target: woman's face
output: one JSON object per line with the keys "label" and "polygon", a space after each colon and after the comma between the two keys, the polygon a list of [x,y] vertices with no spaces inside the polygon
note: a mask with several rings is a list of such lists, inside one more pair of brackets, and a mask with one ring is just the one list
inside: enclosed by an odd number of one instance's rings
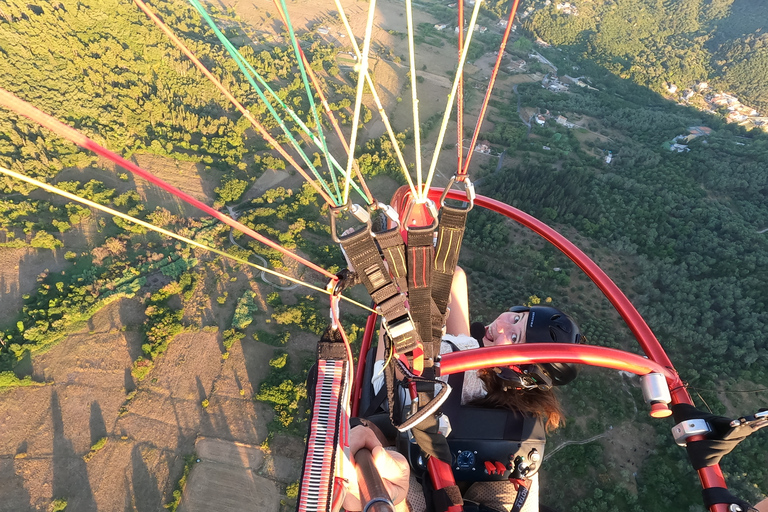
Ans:
{"label": "woman's face", "polygon": [[525,343],[525,338],[526,326],[529,312],[504,312],[496,320],[486,327],[486,332],[483,341],[485,346],[492,346]]}

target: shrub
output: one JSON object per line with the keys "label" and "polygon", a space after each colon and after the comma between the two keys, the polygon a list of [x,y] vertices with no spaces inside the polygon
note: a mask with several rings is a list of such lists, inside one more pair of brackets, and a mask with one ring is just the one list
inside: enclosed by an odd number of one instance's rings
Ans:
{"label": "shrub", "polygon": [[237,303],[232,322],[232,328],[243,330],[251,324],[253,320],[253,313],[259,310],[254,300],[256,295],[253,291],[247,290]]}
{"label": "shrub", "polygon": [[46,249],[53,249],[64,246],[62,242],[49,233],[44,231],[38,231],[34,237],[30,242],[31,247]]}
{"label": "shrub", "polygon": [[52,511],[50,512],[62,512],[66,510],[67,506],[67,500],[62,498],[57,498],[52,501],[50,510]]}

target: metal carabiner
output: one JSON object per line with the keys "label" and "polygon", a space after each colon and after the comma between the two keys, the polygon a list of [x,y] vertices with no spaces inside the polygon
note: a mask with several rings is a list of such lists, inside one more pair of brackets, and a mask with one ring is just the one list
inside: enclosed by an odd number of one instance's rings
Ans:
{"label": "metal carabiner", "polygon": [[[431,199],[427,199],[422,203],[418,203],[425,205],[432,219],[431,225],[427,226],[413,226],[414,229],[436,229],[438,225],[438,212],[435,203]],[[409,203],[403,222],[407,222],[417,201],[413,201]],[[413,227],[408,224],[404,227],[408,231]]]}
{"label": "metal carabiner", "polygon": [[348,203],[342,206],[330,207],[330,213],[331,235],[334,242],[340,243],[348,237],[345,235],[338,236],[337,233],[336,220],[336,216],[346,211],[347,211],[362,223],[366,224],[369,231],[370,231],[372,226],[370,214],[366,209],[356,204],[351,205]]}
{"label": "metal carabiner", "polygon": [[[463,179],[463,182],[465,187],[465,191],[467,199],[469,205],[466,209],[466,211],[470,211],[474,206],[474,202],[476,195],[475,189],[473,184],[468,176]],[[440,198],[440,206],[443,207],[445,206],[445,200],[449,191],[456,181],[458,176],[454,174],[445,188]]]}

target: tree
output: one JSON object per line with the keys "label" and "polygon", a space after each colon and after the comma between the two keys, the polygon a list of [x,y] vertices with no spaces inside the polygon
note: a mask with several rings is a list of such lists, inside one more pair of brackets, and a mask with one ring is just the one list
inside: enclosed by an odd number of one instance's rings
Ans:
{"label": "tree", "polygon": [[248,183],[246,181],[238,179],[232,179],[222,184],[222,186],[214,189],[215,192],[220,200],[229,203],[238,201],[242,196],[248,187]]}
{"label": "tree", "polygon": [[46,249],[53,249],[64,246],[62,242],[54,237],[54,236],[47,232],[42,231],[38,231],[30,242],[31,247]]}

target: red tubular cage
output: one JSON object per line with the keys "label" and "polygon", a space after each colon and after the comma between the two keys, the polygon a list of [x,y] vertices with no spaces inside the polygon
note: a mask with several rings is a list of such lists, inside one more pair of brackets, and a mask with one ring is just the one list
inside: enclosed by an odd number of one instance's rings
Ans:
{"label": "red tubular cage", "polygon": [[[647,324],[626,296],[595,262],[565,237],[541,221],[511,206],[485,196],[477,195],[474,204],[508,217],[536,233],[553,245],[581,268],[609,300],[627,324],[648,358],[611,348],[588,345],[538,344],[482,348],[470,351],[445,354],[440,359],[440,374],[444,375],[500,365],[514,365],[551,362],[579,363],[622,370],[637,374],[660,373],[666,378],[673,404],[682,403],[693,404],[692,400],[663,348]],[[697,470],[703,488],[727,487],[719,464]],[[366,342],[361,349],[359,361],[364,362],[373,334],[376,316],[372,314],[368,319],[365,336]],[[360,396],[361,378],[355,378],[353,393],[353,416],[356,412]],[[453,200],[466,201],[466,193],[462,190],[449,190],[446,197]],[[438,202],[443,192],[441,188],[430,188],[429,198]],[[728,512],[728,506],[724,504],[710,506],[710,512]],[[361,371],[358,367],[358,377],[362,377]]]}

